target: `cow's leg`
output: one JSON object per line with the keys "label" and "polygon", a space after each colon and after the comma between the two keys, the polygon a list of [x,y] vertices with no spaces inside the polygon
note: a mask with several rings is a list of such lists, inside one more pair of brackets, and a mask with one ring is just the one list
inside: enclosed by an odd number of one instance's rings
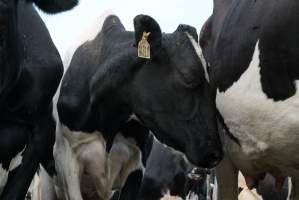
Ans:
{"label": "cow's leg", "polygon": [[36,144],[42,167],[45,169],[50,176],[54,176],[55,172],[55,163],[53,154],[53,150],[55,141],[55,132],[56,124],[52,115],[52,105],[50,105],[48,111],[43,115],[44,117],[40,119],[37,123],[37,127],[36,127],[35,131],[38,136],[37,138],[36,136]]}
{"label": "cow's leg", "polygon": [[55,164],[57,172],[57,182],[58,186],[62,193],[65,197],[65,199],[72,200],[83,200],[81,193],[80,186],[80,179],[81,173],[80,164],[67,139],[62,136],[61,128],[57,128],[56,138],[56,142],[54,148],[54,152]]}
{"label": "cow's leg", "polygon": [[32,138],[33,137],[30,137],[26,147],[22,155],[23,155],[20,165],[9,173],[8,181],[7,182],[3,192],[0,198],[2,200],[24,200],[28,189],[36,171],[38,167],[39,161],[38,157],[36,155],[36,151],[34,142]]}
{"label": "cow's leg", "polygon": [[221,200],[238,200],[238,171],[233,165],[229,158],[226,155],[218,166],[217,165],[216,172],[218,187],[218,199]]}
{"label": "cow's leg", "polygon": [[40,187],[40,176],[36,173],[33,180],[27,193],[27,198],[29,195],[29,199],[31,200],[44,200],[42,199],[41,199],[40,194],[41,194]]}
{"label": "cow's leg", "polygon": [[[86,181],[92,181],[92,183],[96,190],[96,195],[101,199],[108,199],[113,185],[113,180],[114,179],[109,176],[110,172],[110,166],[107,166],[107,158],[105,146],[103,138],[95,137],[94,140],[90,141],[90,142],[83,145],[82,145],[79,157],[80,157],[80,161],[84,166],[84,171],[90,178],[91,179]],[[86,188],[86,191],[88,191],[88,188]]]}
{"label": "cow's leg", "polygon": [[[6,198],[10,200],[18,199],[23,200],[40,162],[45,164],[43,166],[52,166],[48,164],[54,161],[53,154],[53,147],[55,140],[55,124],[52,118],[52,107],[51,105],[36,119],[34,126],[30,127],[31,134],[29,131],[25,132],[24,131],[29,130],[29,128],[24,128],[23,131],[24,133],[19,133],[25,135],[29,138],[23,157],[22,163],[19,168],[17,168],[11,172],[8,181],[7,185],[1,199],[5,199]],[[50,172],[50,170],[54,173],[54,166],[48,168]],[[16,137],[18,140],[19,136]]]}
{"label": "cow's leg", "polygon": [[299,200],[299,177],[292,177],[292,190],[290,200]]}
{"label": "cow's leg", "polygon": [[[57,200],[57,196],[56,194],[54,185],[53,180],[49,175],[44,168],[41,167],[41,169],[39,175],[39,188],[40,192],[39,197],[41,198],[36,200]],[[31,199],[34,200],[36,199]]]}
{"label": "cow's leg", "polygon": [[122,188],[119,200],[136,200],[139,193],[140,185],[141,187],[141,182],[143,177],[143,173],[142,169],[137,169],[139,170],[136,170],[129,175],[123,188]]}
{"label": "cow's leg", "polygon": [[291,176],[290,178],[289,176],[287,182],[288,180],[288,192],[287,199],[285,200],[291,200],[292,189],[293,187]]}

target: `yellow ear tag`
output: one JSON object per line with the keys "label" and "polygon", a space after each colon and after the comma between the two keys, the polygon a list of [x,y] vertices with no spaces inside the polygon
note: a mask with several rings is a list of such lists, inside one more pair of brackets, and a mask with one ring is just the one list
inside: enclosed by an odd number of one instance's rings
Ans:
{"label": "yellow ear tag", "polygon": [[147,32],[143,32],[143,35],[141,39],[138,44],[138,57],[143,58],[150,59],[150,45],[147,40],[150,34],[150,32],[146,33]]}

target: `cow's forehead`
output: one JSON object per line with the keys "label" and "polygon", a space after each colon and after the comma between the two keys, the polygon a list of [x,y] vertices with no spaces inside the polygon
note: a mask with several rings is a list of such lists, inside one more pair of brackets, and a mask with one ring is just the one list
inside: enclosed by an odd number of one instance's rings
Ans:
{"label": "cow's forehead", "polygon": [[207,68],[207,63],[204,57],[202,49],[200,46],[201,45],[197,42],[196,41],[190,34],[186,32],[185,34],[187,35],[196,53],[200,60],[203,67],[205,73],[205,77],[208,82],[209,82],[209,76]]}
{"label": "cow's forehead", "polygon": [[196,40],[187,32],[179,32],[177,31],[171,34],[164,34],[163,41],[166,50],[172,63],[173,64],[180,69],[183,67],[188,68],[194,72],[196,73],[194,74],[201,75],[198,78],[204,75],[207,81],[209,82],[209,77],[207,69],[207,64],[203,55],[202,50],[200,46]]}

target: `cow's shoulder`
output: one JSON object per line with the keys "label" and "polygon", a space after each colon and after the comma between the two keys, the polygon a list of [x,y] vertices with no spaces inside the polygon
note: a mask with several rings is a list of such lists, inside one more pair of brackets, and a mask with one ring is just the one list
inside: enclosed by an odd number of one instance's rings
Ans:
{"label": "cow's shoulder", "polygon": [[51,59],[58,59],[61,64],[61,59],[59,53],[52,40],[49,32],[45,24],[36,10],[32,4],[21,1],[18,4],[18,33],[20,45],[21,46],[20,50],[21,55],[21,59],[29,59],[35,61],[41,62],[45,65],[42,66],[46,66]]}
{"label": "cow's shoulder", "polygon": [[[298,30],[291,27],[296,27],[299,22],[295,19],[296,13],[295,8],[299,4],[292,1],[277,1],[270,5],[263,1],[232,1],[229,6],[222,9],[215,7],[211,22],[208,23],[208,28],[203,29],[204,36],[211,31],[208,41],[208,47],[204,48],[212,67],[211,78],[220,90],[224,91],[231,87],[243,74],[251,63],[256,44],[259,42],[261,83],[264,93],[270,98],[277,100],[283,100],[293,95],[297,91],[293,80],[298,79],[297,61],[296,58],[298,54],[296,50],[299,46],[299,42],[295,35],[298,35]],[[218,16],[222,16],[221,20]],[[224,10],[227,13],[223,14]],[[287,10],[290,12],[283,12]]]}
{"label": "cow's shoulder", "polygon": [[[211,77],[216,83],[220,90],[225,90],[231,86],[236,81],[237,81],[250,64],[251,60],[258,37],[261,24],[262,13],[257,11],[262,8],[258,5],[260,1],[232,1],[229,7],[226,11],[226,13],[221,15],[224,19],[217,18],[218,13],[214,13],[215,17],[213,23],[213,36],[212,53],[211,66],[213,69]],[[219,19],[222,23],[218,24]],[[221,12],[220,8],[217,12]]]}
{"label": "cow's shoulder", "polygon": [[63,73],[63,67],[60,55],[51,38],[45,24],[31,3],[26,3],[23,1],[19,1],[17,10],[18,24],[17,22],[16,42],[14,48],[18,49],[18,55],[13,59],[16,59],[20,68],[17,76],[14,81],[13,87],[11,91],[7,96],[8,107],[27,118],[31,116],[47,109],[52,97],[56,91]]}

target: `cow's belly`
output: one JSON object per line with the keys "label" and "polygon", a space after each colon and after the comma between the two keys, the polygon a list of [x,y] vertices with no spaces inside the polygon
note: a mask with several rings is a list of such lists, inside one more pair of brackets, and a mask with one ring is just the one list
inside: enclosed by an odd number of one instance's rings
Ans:
{"label": "cow's belly", "polygon": [[252,159],[261,159],[265,158],[273,162],[277,162],[280,164],[295,165],[299,165],[299,111],[299,107],[290,103],[273,103],[273,105],[267,105],[257,99],[255,105],[250,106],[249,102],[241,102],[237,107],[231,106],[219,107],[227,125],[232,133],[234,135],[239,139],[242,145],[242,149],[246,155],[247,155]]}
{"label": "cow's belly", "polygon": [[[244,155],[251,160],[255,161],[255,165],[263,167],[279,168],[286,173],[297,173],[297,169],[299,165],[299,92],[284,101],[274,102],[273,100],[266,97],[261,88],[259,68],[259,53],[257,46],[251,63],[247,70],[243,74],[239,80],[224,93],[217,93],[217,106],[224,118],[225,122],[234,136],[238,138],[241,144]],[[229,148],[232,154],[238,154],[236,149]]]}

